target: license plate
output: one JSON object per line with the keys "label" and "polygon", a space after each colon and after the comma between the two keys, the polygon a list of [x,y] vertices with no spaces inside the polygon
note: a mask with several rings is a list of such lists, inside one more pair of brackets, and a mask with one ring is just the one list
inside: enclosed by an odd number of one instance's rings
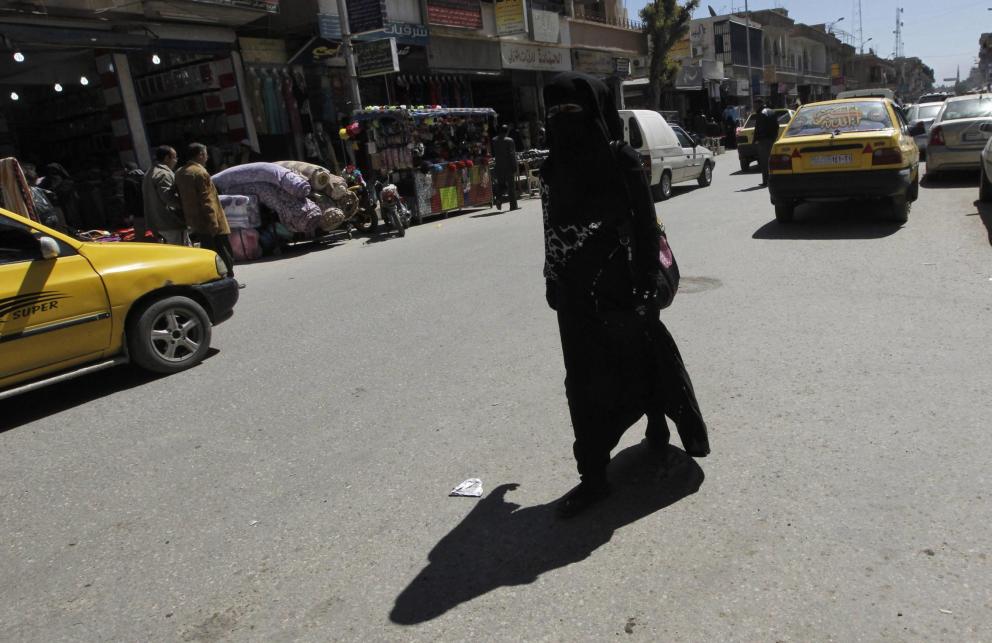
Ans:
{"label": "license plate", "polygon": [[962,139],[964,141],[984,141],[988,139],[988,135],[982,132],[967,132],[963,134]]}
{"label": "license plate", "polygon": [[828,155],[814,156],[810,158],[810,164],[813,166],[827,166],[848,165],[853,162],[853,157],[849,154],[835,154],[833,155]]}

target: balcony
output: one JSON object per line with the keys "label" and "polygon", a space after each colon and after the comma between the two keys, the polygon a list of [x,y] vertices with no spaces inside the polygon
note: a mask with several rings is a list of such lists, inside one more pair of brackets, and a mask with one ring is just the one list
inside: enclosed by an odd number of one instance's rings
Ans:
{"label": "balcony", "polygon": [[646,55],[648,51],[648,42],[646,34],[640,30],[639,23],[625,20],[608,20],[605,16],[588,14],[569,19],[569,25],[572,47],[586,47],[598,49],[606,49],[627,52],[639,55]]}
{"label": "balcony", "polygon": [[620,16],[612,16],[601,11],[597,11],[591,8],[580,6],[576,6],[576,14],[574,19],[598,23],[615,27],[639,32],[643,32],[644,24],[638,20],[633,20]]}

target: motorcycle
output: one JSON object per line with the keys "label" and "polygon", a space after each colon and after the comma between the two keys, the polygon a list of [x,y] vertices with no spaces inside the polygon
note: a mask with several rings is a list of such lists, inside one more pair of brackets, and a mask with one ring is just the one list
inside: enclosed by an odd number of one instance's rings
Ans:
{"label": "motorcycle", "polygon": [[357,167],[349,165],[345,169],[341,176],[346,180],[349,191],[355,194],[359,203],[359,209],[353,220],[354,225],[360,232],[372,233],[377,230],[379,219],[376,209],[376,192],[369,189],[361,171]]}
{"label": "motorcycle", "polygon": [[384,186],[377,182],[376,187],[379,193],[380,208],[383,219],[388,221],[393,230],[401,237],[405,236],[405,228],[409,227],[412,217],[411,211],[400,194],[396,185],[390,183]]}

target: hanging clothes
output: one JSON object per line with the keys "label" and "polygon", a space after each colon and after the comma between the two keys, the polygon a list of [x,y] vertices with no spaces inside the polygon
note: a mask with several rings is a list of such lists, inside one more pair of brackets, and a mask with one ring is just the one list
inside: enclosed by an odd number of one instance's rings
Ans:
{"label": "hanging clothes", "polygon": [[255,69],[250,69],[247,76],[248,86],[248,93],[253,120],[258,134],[268,134],[268,124],[266,120],[266,111],[263,96],[262,84],[259,78],[258,73]]}
{"label": "hanging clothes", "polygon": [[265,107],[267,130],[269,134],[276,135],[284,133],[281,126],[280,107],[280,100],[277,91],[277,81],[270,72],[264,75],[263,84],[263,96]]}
{"label": "hanging clothes", "polygon": [[17,159],[13,157],[0,159],[0,191],[2,191],[2,201],[4,208],[33,220],[40,222],[37,215],[34,201],[30,187],[27,182],[21,167]]}

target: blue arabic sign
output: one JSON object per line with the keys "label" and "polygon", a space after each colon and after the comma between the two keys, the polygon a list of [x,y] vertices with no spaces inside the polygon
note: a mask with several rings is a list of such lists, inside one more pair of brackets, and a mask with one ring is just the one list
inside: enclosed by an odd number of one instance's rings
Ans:
{"label": "blue arabic sign", "polygon": [[[378,31],[367,33],[357,36],[356,40],[365,41],[385,39],[390,37],[395,38],[398,44],[426,47],[429,43],[429,29],[423,25],[393,21],[386,21],[384,29]],[[341,41],[340,16],[328,14],[318,14],[318,20],[319,32],[321,37],[328,40]]]}

